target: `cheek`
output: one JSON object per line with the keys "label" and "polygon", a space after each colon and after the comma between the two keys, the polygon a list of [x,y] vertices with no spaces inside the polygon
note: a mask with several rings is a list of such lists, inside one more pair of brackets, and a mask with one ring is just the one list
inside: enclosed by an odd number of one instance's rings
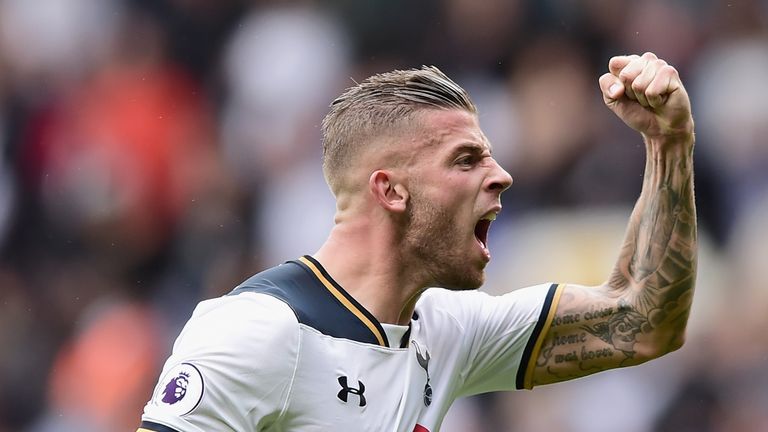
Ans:
{"label": "cheek", "polygon": [[[411,227],[423,232],[429,232],[433,235],[451,236],[453,238],[467,230],[474,231],[474,204],[477,198],[469,189],[466,183],[462,184],[457,177],[448,177],[444,183],[436,187],[413,190],[411,194]],[[437,238],[432,241],[438,241],[441,239]]]}
{"label": "cheek", "polygon": [[432,195],[432,205],[439,207],[444,211],[459,216],[464,212],[471,211],[475,201],[476,195],[467,189],[467,185],[446,182],[440,186],[438,193]]}
{"label": "cheek", "polygon": [[447,208],[445,203],[440,203],[421,197],[414,197],[410,217],[409,231],[412,238],[417,239],[419,243],[425,246],[429,244],[433,245],[447,243],[456,238],[454,233],[456,225],[455,214]]}

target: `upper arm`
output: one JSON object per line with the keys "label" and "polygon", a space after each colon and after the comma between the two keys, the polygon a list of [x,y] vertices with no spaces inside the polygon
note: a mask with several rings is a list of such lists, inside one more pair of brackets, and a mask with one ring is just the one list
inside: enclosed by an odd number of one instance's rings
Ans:
{"label": "upper arm", "polygon": [[264,423],[278,418],[283,411],[289,392],[298,353],[298,324],[290,308],[280,300],[261,294],[245,293],[202,303],[188,322],[174,345],[173,352],[166,363],[151,399],[147,404],[142,418],[144,427],[153,431],[151,424],[159,424],[181,432],[207,430],[260,430]]}
{"label": "upper arm", "polygon": [[[420,320],[428,320],[430,329],[441,329],[445,345],[451,356],[456,356],[461,359],[456,363],[458,379],[455,391],[457,397],[493,391],[522,389],[523,375],[531,375],[525,365],[533,363],[530,359],[532,345],[540,339],[542,316],[547,317],[551,309],[549,305],[558,290],[557,285],[547,283],[516,290],[501,296],[491,296],[482,292],[450,292],[443,290],[430,290],[423,299],[422,306],[427,302],[430,313],[423,313]],[[439,316],[451,317],[451,321],[437,320]]]}
{"label": "upper arm", "polygon": [[609,369],[639,364],[657,356],[654,340],[658,337],[651,322],[658,320],[661,310],[640,311],[633,305],[632,298],[626,294],[620,295],[606,286],[591,287],[576,285],[565,285],[548,328],[542,336],[542,343],[537,353],[533,373],[533,385],[540,385],[573,379]]}

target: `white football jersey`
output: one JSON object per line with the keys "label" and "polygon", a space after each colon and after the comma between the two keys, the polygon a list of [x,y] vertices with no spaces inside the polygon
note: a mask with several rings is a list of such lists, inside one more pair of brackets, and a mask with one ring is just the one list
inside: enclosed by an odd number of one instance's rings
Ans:
{"label": "white football jersey", "polygon": [[493,297],[481,292],[428,289],[420,298],[407,331],[400,340],[390,341],[380,323],[337,284],[314,258],[306,256],[254,275],[226,296],[201,302],[177,339],[150,400],[145,407],[139,431],[171,432],[250,431],[361,431],[436,432],[453,401],[459,397],[491,391],[531,388],[533,365],[555,310],[561,287],[552,284],[540,285]]}

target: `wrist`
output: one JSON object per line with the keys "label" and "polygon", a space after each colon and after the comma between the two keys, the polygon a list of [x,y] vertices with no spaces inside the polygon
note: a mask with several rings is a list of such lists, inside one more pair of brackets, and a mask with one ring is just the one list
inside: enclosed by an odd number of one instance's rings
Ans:
{"label": "wrist", "polygon": [[689,154],[692,150],[695,143],[695,134],[692,129],[689,131],[682,131],[673,133],[669,133],[661,135],[650,135],[642,134],[645,143],[648,151],[661,152],[677,151],[682,150]]}

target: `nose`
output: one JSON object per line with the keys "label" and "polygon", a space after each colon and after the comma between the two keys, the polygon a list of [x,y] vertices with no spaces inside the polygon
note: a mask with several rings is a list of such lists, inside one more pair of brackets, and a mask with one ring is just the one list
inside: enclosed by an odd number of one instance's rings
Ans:
{"label": "nose", "polygon": [[489,190],[493,191],[497,191],[499,193],[503,192],[511,186],[513,182],[513,179],[509,173],[501,167],[495,159],[493,159],[492,173],[488,176],[488,182],[487,186]]}

